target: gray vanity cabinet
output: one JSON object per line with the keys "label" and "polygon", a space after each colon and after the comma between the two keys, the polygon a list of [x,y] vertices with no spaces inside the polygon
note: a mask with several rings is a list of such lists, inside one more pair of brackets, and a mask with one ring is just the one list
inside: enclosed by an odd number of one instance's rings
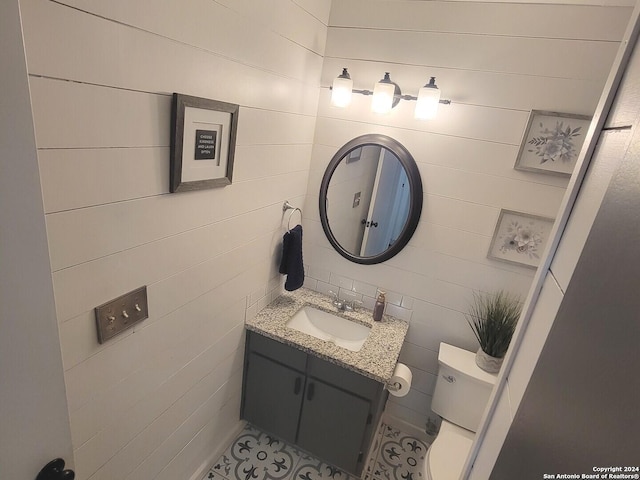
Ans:
{"label": "gray vanity cabinet", "polygon": [[242,417],[256,426],[284,440],[297,445],[304,450],[326,462],[356,475],[361,473],[374,431],[382,412],[386,398],[386,392],[381,383],[253,332],[248,332],[245,356],[245,366],[243,386]]}
{"label": "gray vanity cabinet", "polygon": [[300,425],[297,443],[301,448],[312,453],[316,456],[344,469],[351,472],[355,472],[361,459],[360,455],[370,409],[371,405],[370,401],[344,391],[326,383],[313,379],[307,384],[306,400],[300,416]]}
{"label": "gray vanity cabinet", "polygon": [[298,419],[290,412],[300,412],[303,396],[304,374],[255,353],[250,353],[248,360],[250,367],[245,370],[246,375],[244,397],[244,418],[256,425],[288,442],[295,442],[298,424]]}

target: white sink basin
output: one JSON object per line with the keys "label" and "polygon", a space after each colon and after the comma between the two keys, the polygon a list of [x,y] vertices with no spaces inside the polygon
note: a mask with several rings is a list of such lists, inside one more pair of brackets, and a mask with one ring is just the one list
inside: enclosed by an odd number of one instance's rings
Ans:
{"label": "white sink basin", "polygon": [[286,326],[325,341],[329,341],[340,347],[356,352],[361,349],[371,330],[369,327],[309,306],[306,306],[301,309],[287,321]]}

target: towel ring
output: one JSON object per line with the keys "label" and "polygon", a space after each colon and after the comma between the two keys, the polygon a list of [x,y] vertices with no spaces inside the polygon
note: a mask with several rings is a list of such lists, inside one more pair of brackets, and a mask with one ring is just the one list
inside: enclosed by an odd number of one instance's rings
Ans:
{"label": "towel ring", "polygon": [[292,206],[287,200],[283,205],[283,212],[285,212],[288,210],[292,210],[292,211],[289,217],[287,225],[288,227],[288,231],[292,230],[291,229],[291,220],[295,212],[298,211],[300,214],[300,222],[302,222],[302,211],[300,208]]}

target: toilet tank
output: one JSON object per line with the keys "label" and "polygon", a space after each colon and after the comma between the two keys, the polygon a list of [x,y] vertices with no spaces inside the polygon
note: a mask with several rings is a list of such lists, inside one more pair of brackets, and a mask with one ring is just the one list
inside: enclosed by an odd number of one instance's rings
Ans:
{"label": "toilet tank", "polygon": [[432,410],[443,418],[468,430],[476,432],[498,374],[488,373],[478,367],[475,362],[475,353],[441,342],[438,357],[439,367],[438,376],[432,401]]}

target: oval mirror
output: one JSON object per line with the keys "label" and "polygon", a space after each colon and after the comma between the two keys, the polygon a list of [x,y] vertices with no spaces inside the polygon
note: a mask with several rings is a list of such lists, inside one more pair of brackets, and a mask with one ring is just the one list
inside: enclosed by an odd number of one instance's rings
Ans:
{"label": "oval mirror", "polygon": [[339,149],[328,165],[321,184],[319,199],[320,219],[328,240],[341,255],[351,261],[362,264],[376,264],[389,259],[401,251],[415,231],[421,214],[423,194],[421,178],[415,161],[407,149],[393,138],[378,134],[369,134],[355,138]]}

